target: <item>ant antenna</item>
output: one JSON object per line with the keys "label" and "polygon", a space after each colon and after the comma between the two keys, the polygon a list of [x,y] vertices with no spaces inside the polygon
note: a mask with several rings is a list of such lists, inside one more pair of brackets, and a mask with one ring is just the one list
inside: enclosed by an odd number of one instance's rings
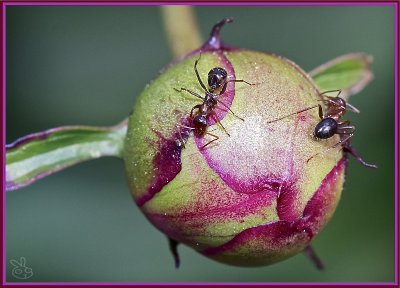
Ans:
{"label": "ant antenna", "polygon": [[[321,152],[319,152],[315,154],[307,159],[307,163],[316,156],[319,155],[324,154],[332,149],[333,149],[340,145],[344,145],[353,135],[354,134],[350,134],[348,135],[332,146],[325,150]],[[343,147],[339,150],[339,151],[343,149]]]}
{"label": "ant antenna", "polygon": [[[331,99],[337,98],[342,99],[338,97],[341,93],[341,89],[336,89],[338,90],[330,90],[322,92],[320,95],[324,97],[326,97],[329,99],[322,99],[316,101],[326,102],[333,103],[331,104],[338,105]],[[271,120],[266,122],[267,124],[275,122],[281,120],[290,116],[304,112],[318,107],[320,105],[316,105],[309,107],[295,112],[284,116],[277,119]],[[346,107],[340,105],[343,109],[356,113],[360,113],[360,112],[357,108],[350,104],[346,102]],[[331,92],[338,92],[338,93],[335,97],[324,95],[328,93],[333,93]]]}
{"label": "ant antenna", "polygon": [[[206,87],[202,81],[200,77],[199,73],[197,69],[197,65],[201,58],[201,52],[200,50],[199,57],[195,62],[194,68],[196,76],[198,80],[198,81],[205,92],[207,93],[208,91]],[[188,92],[192,94],[194,93]]]}
{"label": "ant antenna", "polygon": [[[338,92],[338,94],[334,97],[339,97],[340,93],[341,95],[342,90],[340,89],[334,89],[336,90],[331,90],[325,91],[319,94],[321,95],[321,96],[326,94],[334,92]],[[332,96],[328,96],[326,97],[330,97]]]}
{"label": "ant antenna", "polygon": [[[277,119],[271,120],[266,122],[267,124],[275,122],[281,120],[290,116],[304,112],[318,107],[320,105],[314,105],[314,106],[303,109],[290,114],[284,116]],[[323,101],[322,99],[321,101]]]}
{"label": "ant antenna", "polygon": [[226,109],[232,113],[232,115],[239,119],[243,121],[245,121],[245,120],[234,113],[225,103],[220,100],[218,100],[218,103],[222,104]]}
{"label": "ant antenna", "polygon": [[355,107],[348,103],[346,103],[346,110],[350,111],[354,113],[360,113],[360,110],[359,110]]}

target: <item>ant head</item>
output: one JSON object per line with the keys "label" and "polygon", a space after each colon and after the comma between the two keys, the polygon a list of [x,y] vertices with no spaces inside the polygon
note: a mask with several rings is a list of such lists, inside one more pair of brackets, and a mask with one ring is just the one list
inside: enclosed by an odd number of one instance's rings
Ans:
{"label": "ant head", "polygon": [[346,110],[346,101],[343,99],[339,97],[337,97],[329,99],[331,100],[330,103],[340,109]]}
{"label": "ant head", "polygon": [[207,102],[212,104],[215,105],[219,102],[218,101],[220,95],[213,92],[209,92],[208,94],[207,92],[205,98]]}
{"label": "ant head", "polygon": [[339,110],[344,111],[346,110],[347,103],[346,102],[343,98],[337,97],[339,96],[334,97],[323,95],[324,100],[320,100],[320,101],[324,101],[328,107],[332,108],[339,111]]}
{"label": "ant head", "polygon": [[213,91],[217,89],[226,83],[227,78],[227,74],[226,70],[220,67],[216,67],[216,68],[211,69],[208,74],[208,85],[210,86],[210,90]]}
{"label": "ant head", "polygon": [[319,139],[326,139],[332,137],[337,131],[338,125],[337,121],[332,118],[328,117],[323,119],[319,122],[315,128],[314,133],[315,137]]}
{"label": "ant head", "polygon": [[323,100],[326,104],[327,109],[326,112],[325,116],[326,118],[330,117],[336,119],[336,121],[345,114],[347,106],[347,104],[345,100],[339,97],[333,97],[325,96],[325,99]]}

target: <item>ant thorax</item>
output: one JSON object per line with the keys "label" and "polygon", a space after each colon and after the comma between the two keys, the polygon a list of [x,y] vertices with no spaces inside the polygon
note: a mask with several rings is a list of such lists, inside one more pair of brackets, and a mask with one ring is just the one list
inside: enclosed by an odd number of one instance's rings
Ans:
{"label": "ant thorax", "polygon": [[217,104],[219,99],[220,94],[212,93],[208,92],[208,94],[207,92],[204,99],[204,103],[211,106],[211,105],[213,106]]}

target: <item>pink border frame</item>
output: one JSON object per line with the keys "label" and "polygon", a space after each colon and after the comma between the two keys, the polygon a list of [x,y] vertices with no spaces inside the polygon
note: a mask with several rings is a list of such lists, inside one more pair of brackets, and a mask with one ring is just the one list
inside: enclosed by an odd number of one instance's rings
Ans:
{"label": "pink border frame", "polygon": [[[1,7],[0,20],[2,24],[2,43],[1,47],[2,55],[2,64],[1,77],[2,81],[1,102],[1,128],[0,139],[2,147],[1,163],[2,167],[2,220],[2,246],[3,258],[1,262],[2,276],[1,283],[3,287],[10,286],[110,286],[129,286],[136,285],[149,287],[160,286],[209,286],[271,286],[284,287],[303,286],[356,287],[399,287],[399,189],[398,177],[399,171],[398,163],[399,157],[399,131],[398,133],[399,117],[398,113],[399,107],[398,71],[399,51],[398,43],[399,7],[399,1],[394,1],[370,2],[366,1],[360,2],[342,2],[338,1],[330,2],[307,1],[301,2],[292,1],[288,2],[210,2],[84,2],[43,2],[27,1],[23,2],[3,1]],[[395,165],[395,191],[394,195],[395,215],[395,280],[393,283],[389,282],[374,282],[370,283],[360,282],[320,283],[316,282],[306,283],[285,282],[279,283],[237,283],[225,282],[189,283],[173,282],[169,283],[127,282],[106,282],[102,283],[92,282],[34,282],[8,283],[5,281],[6,277],[6,258],[5,231],[6,225],[5,220],[6,216],[5,197],[5,108],[6,83],[5,81],[6,69],[6,50],[5,46],[6,40],[6,18],[5,14],[6,6],[114,6],[139,6],[144,5],[148,6],[167,5],[182,5],[182,4],[199,6],[208,5],[207,6],[228,4],[236,6],[332,6],[391,6],[394,8],[395,20],[394,38],[395,46],[394,64],[395,86],[394,104],[395,104]]]}

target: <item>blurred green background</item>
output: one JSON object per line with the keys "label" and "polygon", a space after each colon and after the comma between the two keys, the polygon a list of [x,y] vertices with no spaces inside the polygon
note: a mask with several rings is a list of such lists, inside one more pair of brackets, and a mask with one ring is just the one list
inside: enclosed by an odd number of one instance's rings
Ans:
{"label": "blurred green background", "polygon": [[[195,7],[203,38],[207,37],[212,25],[224,17],[233,16],[236,22],[223,28],[222,35],[225,42],[240,47],[277,53],[294,61],[307,71],[339,55],[362,51],[373,55],[375,79],[365,90],[350,99],[351,103],[363,112],[358,115],[346,115],[358,129],[352,143],[366,160],[380,165],[378,170],[367,169],[351,158],[342,199],[334,217],[313,243],[316,250],[327,266],[324,271],[317,271],[305,256],[300,254],[288,260],[268,267],[254,268],[231,267],[209,260],[185,246],[179,246],[182,262],[181,269],[175,270],[165,237],[148,222],[135,205],[128,191],[123,162],[115,158],[105,158],[85,163],[55,174],[28,187],[7,194],[7,281],[17,281],[11,274],[12,267],[8,260],[25,257],[34,274],[30,281],[222,281],[226,282],[245,281],[271,282],[276,281],[368,281],[394,281],[394,51],[394,7],[326,7],[241,7]],[[6,137],[8,143],[24,135],[57,126],[81,124],[99,126],[116,124],[128,115],[136,97],[145,86],[171,59],[158,7],[8,7],[6,9],[7,54]]]}

